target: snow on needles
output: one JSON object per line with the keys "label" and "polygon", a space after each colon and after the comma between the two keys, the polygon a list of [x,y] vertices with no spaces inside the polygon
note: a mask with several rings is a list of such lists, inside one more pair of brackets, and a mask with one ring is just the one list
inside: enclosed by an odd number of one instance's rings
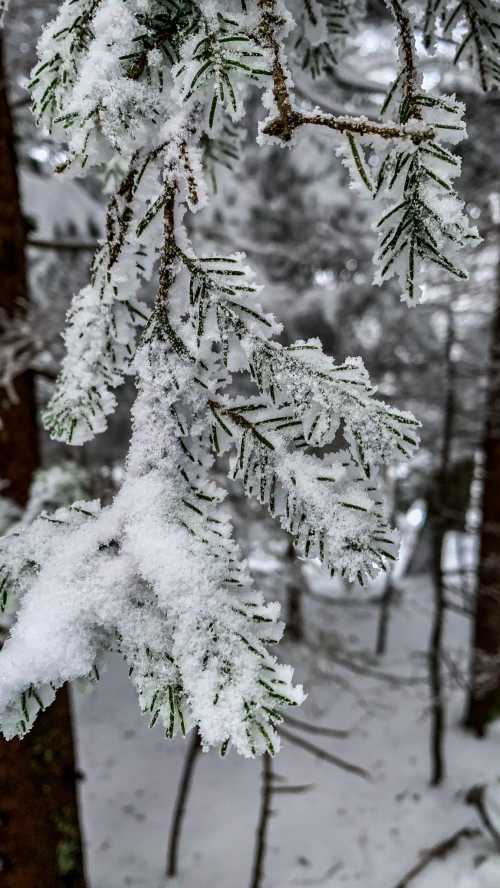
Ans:
{"label": "snow on needles", "polygon": [[[282,636],[278,605],[262,603],[221,508],[225,493],[210,478],[214,459],[228,453],[227,472],[287,530],[301,556],[319,560],[327,570],[361,582],[388,568],[396,556],[397,538],[388,520],[378,477],[379,466],[410,457],[418,444],[416,419],[379,401],[359,357],[338,364],[325,355],[318,340],[282,346],[274,338],[282,327],[258,303],[259,288],[243,254],[198,256],[182,223],[186,211],[196,212],[209,198],[204,176],[211,147],[228,137],[227,119],[240,120],[250,88],[264,88],[263,101],[272,118],[293,100],[293,63],[286,55],[296,25],[291,10],[280,0],[255,0],[241,5],[222,0],[174,0],[63,0],[56,20],[43,33],[31,86],[36,117],[68,150],[62,169],[78,175],[91,167],[118,184],[109,201],[104,237],[93,262],[90,283],[74,298],[65,335],[66,357],[44,421],[54,438],[79,445],[105,429],[125,373],[134,373],[139,386],[124,484],[109,507],[83,501],[40,517],[0,541],[0,606],[14,616],[10,635],[0,653],[0,727],[6,737],[25,733],[65,680],[93,680],[109,651],[121,652],[150,723],[161,720],[169,737],[197,727],[204,746],[233,747],[246,757],[278,750],[283,709],[303,701],[303,689],[293,686],[291,668],[279,664],[268,648]],[[401,152],[394,165],[409,164],[427,136],[426,123],[408,120],[389,126],[390,151]],[[313,3],[318,27],[304,29],[304,38],[320,48],[331,24],[322,3]],[[345,116],[334,138],[345,139],[345,130],[369,134],[371,121]],[[451,154],[430,142],[434,177]],[[156,294],[152,308],[141,299],[144,282],[154,280]],[[355,140],[350,143],[359,173],[364,164]],[[440,247],[438,221],[425,237]],[[389,238],[393,243],[408,226],[400,220]],[[425,192],[433,220],[442,211]],[[357,28],[362,3],[353,4]],[[455,216],[449,224],[466,237]]]}

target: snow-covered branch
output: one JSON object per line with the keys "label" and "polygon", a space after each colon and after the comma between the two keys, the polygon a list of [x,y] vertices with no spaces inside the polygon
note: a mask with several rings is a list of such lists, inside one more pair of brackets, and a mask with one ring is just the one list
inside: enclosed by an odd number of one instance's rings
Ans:
{"label": "snow-covered branch", "polygon": [[[379,259],[381,281],[398,273],[409,301],[416,297],[420,262],[432,261],[453,275],[462,275],[453,253],[473,236],[449,180],[459,173],[459,162],[446,145],[463,136],[462,109],[456,102],[426,95],[421,88],[411,20],[399,0],[390,0],[400,38],[400,72],[386,104],[397,122],[327,114],[298,106],[287,58],[295,23],[283,0],[248,0],[229,14],[226,0],[63,0],[57,17],[42,36],[32,88],[36,116],[68,150],[61,170],[78,175],[92,167],[115,189],[108,206],[105,235],[93,262],[90,282],[74,299],[66,332],[66,357],[44,420],[55,438],[78,445],[104,430],[125,373],[136,376],[138,391],[124,483],[110,506],[81,502],[42,517],[0,542],[0,603],[13,617],[12,631],[0,654],[0,725],[5,735],[23,734],[65,680],[90,680],[110,650],[120,651],[150,722],[162,720],[168,736],[196,727],[204,746],[234,747],[245,756],[277,751],[283,711],[303,701],[302,688],[293,686],[291,668],[280,665],[268,649],[281,635],[278,604],[264,604],[238,548],[223,504],[225,492],[211,480],[214,460],[220,458],[247,496],[257,499],[288,532],[300,556],[320,561],[328,570],[362,582],[389,567],[398,550],[377,477],[380,466],[410,457],[418,443],[416,419],[379,401],[360,358],[337,362],[325,355],[318,339],[283,346],[275,340],[282,327],[258,302],[259,288],[243,254],[199,255],[182,224],[186,211],[197,212],[208,200],[206,180],[220,156],[233,158],[248,91],[261,86],[267,117],[261,135],[287,141],[298,128],[314,125],[331,129],[347,151],[354,174],[384,202]],[[307,38],[317,47],[324,40],[325,4],[310,2],[318,30]],[[152,308],[141,299],[144,282],[153,280],[156,294]],[[367,154],[379,160],[375,178]]]}

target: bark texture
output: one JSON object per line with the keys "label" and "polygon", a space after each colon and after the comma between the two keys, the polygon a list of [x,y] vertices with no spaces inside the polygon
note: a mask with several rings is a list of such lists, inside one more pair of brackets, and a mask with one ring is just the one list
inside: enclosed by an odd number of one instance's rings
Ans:
{"label": "bark texture", "polygon": [[484,442],[484,468],[479,567],[474,620],[471,688],[465,722],[466,726],[479,736],[484,736],[491,721],[500,715],[500,262],[497,277],[497,294],[490,350],[489,377]]}
{"label": "bark texture", "polygon": [[[12,123],[6,91],[2,49],[0,44],[0,271],[1,275],[0,298],[0,316],[14,317],[25,311],[27,298],[24,224],[20,206]],[[15,400],[10,399],[5,389],[0,389],[0,479],[6,484],[1,493],[22,505],[26,502],[33,472],[39,463],[39,451],[36,420],[36,409],[33,374],[27,372],[16,378],[14,385]]]}

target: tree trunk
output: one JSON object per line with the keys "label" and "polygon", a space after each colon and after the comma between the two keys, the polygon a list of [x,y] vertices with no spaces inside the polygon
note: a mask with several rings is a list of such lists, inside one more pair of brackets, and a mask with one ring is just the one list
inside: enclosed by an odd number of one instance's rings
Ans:
{"label": "tree trunk", "polygon": [[483,451],[484,457],[484,470],[482,504],[482,521],[480,535],[480,550],[472,647],[472,662],[469,700],[464,724],[480,737],[486,734],[488,723],[500,715],[500,261],[497,276],[497,292],[490,349],[489,378]]}
{"label": "tree trunk", "polygon": [[434,603],[428,660],[429,664],[429,680],[431,699],[430,708],[431,724],[430,739],[431,771],[430,784],[437,787],[443,780],[446,772],[444,747],[446,724],[445,690],[443,685],[442,664],[445,623],[445,594],[442,561],[444,542],[450,519],[447,497],[455,415],[455,372],[452,352],[455,341],[455,330],[453,310],[450,304],[448,308],[448,325],[445,349],[445,401],[443,407],[443,421],[440,458],[429,515],[433,541],[432,554],[432,576]]}
{"label": "tree trunk", "polygon": [[[25,311],[27,300],[24,226],[20,207],[16,169],[12,123],[7,98],[1,44],[0,45],[0,269],[1,273],[0,308],[7,317],[15,317]],[[15,401],[10,400],[6,391],[0,388],[0,479],[7,483],[0,493],[22,505],[27,501],[33,471],[39,465],[39,451],[36,424],[36,408],[33,376],[29,371],[17,377],[14,386]]]}
{"label": "tree trunk", "polygon": [[[390,570],[386,576],[378,618],[376,635],[375,652],[377,656],[381,656],[385,655],[387,647],[387,639],[392,606],[394,599],[396,590],[393,580],[393,575]],[[391,509],[390,524],[396,526],[399,492],[397,478],[391,483]]]}
{"label": "tree trunk", "polygon": [[444,744],[446,724],[446,717],[442,670],[442,656],[445,610],[445,604],[442,565],[442,558],[445,535],[444,529],[438,524],[434,527],[433,540],[434,546],[432,570],[432,579],[434,591],[434,606],[431,635],[429,650],[429,679],[431,699],[430,708],[431,721],[430,730],[431,786],[437,786],[441,784],[445,776],[445,765]]}
{"label": "tree trunk", "polygon": [[[31,731],[24,740],[0,741],[0,868],[2,888],[85,888],[76,791],[70,705],[68,691],[60,691],[54,704],[40,716]],[[19,199],[12,124],[7,98],[1,41],[0,43],[0,307],[10,318],[26,310],[27,299],[24,228]],[[0,391],[0,477],[6,484],[1,493],[23,506],[26,502],[33,472],[40,462],[36,420],[36,407],[33,375],[27,371],[16,379],[15,386],[15,403],[10,402],[4,391]]]}
{"label": "tree trunk", "polygon": [[286,599],[286,634],[288,639],[298,642],[303,641],[304,637],[303,594],[303,586],[304,582],[300,566],[295,551],[293,543],[290,540],[286,554],[287,568]]}
{"label": "tree trunk", "polygon": [[387,640],[391,610],[394,598],[395,587],[390,573],[385,580],[385,585],[382,597],[378,618],[375,648],[375,654],[378,656],[385,656],[387,648]]}

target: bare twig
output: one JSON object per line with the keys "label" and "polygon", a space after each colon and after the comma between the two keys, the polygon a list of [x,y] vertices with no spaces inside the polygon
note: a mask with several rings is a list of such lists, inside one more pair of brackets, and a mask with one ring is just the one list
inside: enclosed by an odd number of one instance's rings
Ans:
{"label": "bare twig", "polygon": [[346,739],[353,733],[349,730],[334,729],[310,724],[293,717],[286,715],[284,718],[285,723],[296,729],[304,731],[313,734],[331,737],[338,739]]}
{"label": "bare twig", "polygon": [[417,876],[430,864],[434,861],[447,856],[459,843],[463,838],[470,839],[475,838],[481,834],[479,830],[468,827],[465,827],[458,830],[450,836],[422,852],[420,861],[410,870],[406,874],[393,888],[407,888],[411,881]]}
{"label": "bare twig", "polygon": [[261,888],[264,872],[264,863],[266,848],[267,833],[269,820],[272,813],[271,808],[271,802],[273,790],[272,782],[273,778],[272,759],[270,755],[264,754],[262,759],[261,803],[257,830],[254,857],[250,888]]}
{"label": "bare twig", "polygon": [[468,792],[465,799],[467,803],[475,807],[482,822],[490,835],[493,839],[496,849],[500,852],[500,835],[489,815],[486,805],[484,796],[486,787],[483,785],[475,785]]}
{"label": "bare twig", "polygon": [[167,878],[172,878],[177,875],[178,867],[178,854],[183,822],[188,798],[190,792],[196,761],[201,748],[198,732],[194,730],[185,759],[172,819],[168,845],[167,870]]}
{"label": "bare twig", "polygon": [[[396,589],[391,571],[390,571],[386,576],[384,588],[377,627],[375,650],[376,656],[381,656],[385,655],[387,647],[387,639],[392,605],[394,600]],[[392,525],[396,525],[398,494],[398,484],[396,479],[391,485],[391,497],[392,503],[390,520]]]}
{"label": "bare twig", "polygon": [[344,596],[330,596],[307,589],[306,593],[308,597],[316,601],[329,605],[347,607],[363,607],[376,606],[381,604],[383,600],[383,596],[379,594],[367,596],[362,598],[348,595]]}
{"label": "bare twig", "polygon": [[345,657],[340,656],[332,651],[329,651],[330,658],[339,665],[356,674],[370,677],[379,680],[384,681],[394,686],[417,686],[428,681],[427,676],[402,676],[386,672],[372,667],[367,664],[362,664],[353,660],[350,660]]}
{"label": "bare twig", "polygon": [[309,741],[295,735],[283,727],[280,727],[280,734],[295,745],[310,753],[319,759],[326,761],[335,766],[347,772],[363,778],[369,780],[371,776],[368,771],[361,767],[351,763],[333,754],[322,749]]}
{"label": "bare twig", "polygon": [[308,878],[295,879],[289,884],[304,886],[316,886],[325,884],[342,869],[343,864],[340,862],[334,862],[321,876]]}
{"label": "bare twig", "polygon": [[40,250],[50,250],[58,252],[89,252],[94,253],[99,248],[99,244],[95,242],[67,241],[53,241],[47,240],[29,239],[26,246]]}

